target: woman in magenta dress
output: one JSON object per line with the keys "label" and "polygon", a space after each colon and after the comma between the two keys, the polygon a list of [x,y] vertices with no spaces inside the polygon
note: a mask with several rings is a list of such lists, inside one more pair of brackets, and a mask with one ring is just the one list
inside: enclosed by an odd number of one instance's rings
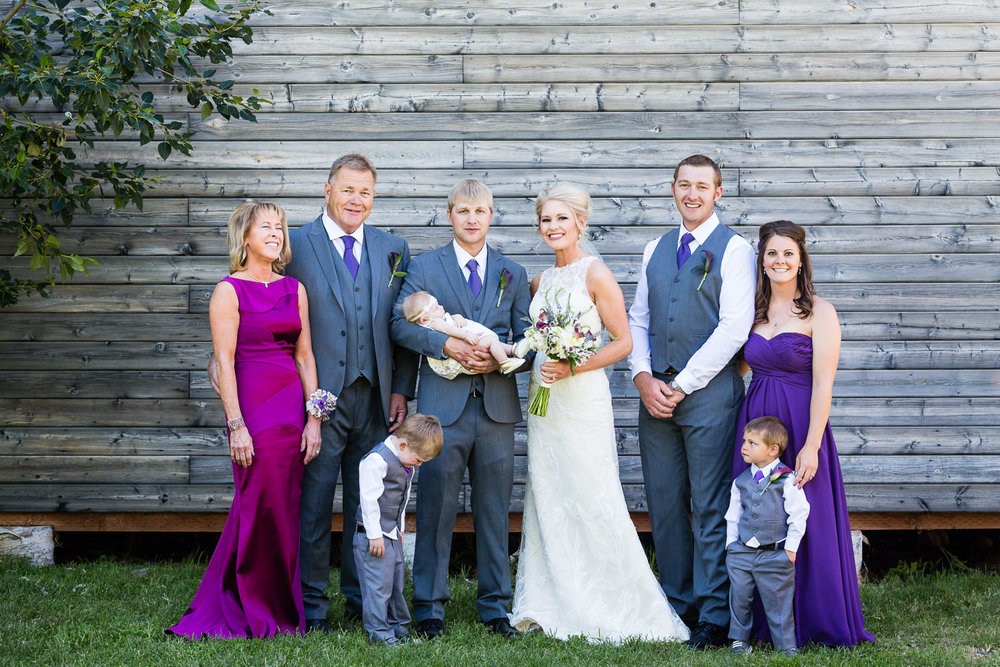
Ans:
{"label": "woman in magenta dress", "polygon": [[278,273],[290,259],[285,211],[273,204],[249,201],[236,208],[229,221],[228,240],[232,274],[217,285],[211,298],[209,312],[219,389],[226,415],[235,489],[233,503],[218,544],[191,605],[179,623],[166,631],[189,638],[269,637],[281,633],[303,633],[304,617],[299,571],[299,505],[304,464],[317,455],[320,445],[320,420],[306,415],[305,398],[318,388],[308,325],[308,306],[304,288],[292,278]]}
{"label": "woman in magenta dress", "polygon": [[[788,448],[782,458],[786,464],[794,464],[797,485],[803,488],[811,507],[805,535],[796,559],[795,622],[799,646],[812,642],[835,646],[850,646],[875,640],[865,629],[860,602],[845,493],[836,448],[828,421],[834,379],[840,351],[841,335],[835,307],[814,293],[803,227],[785,220],[762,225],[759,234],[755,322],[744,350],[745,364],[754,374],[738,420],[737,434],[753,418],[764,416],[780,417],[789,432]],[[747,467],[739,453],[741,439],[734,450],[734,478]],[[763,613],[754,613],[765,624],[759,637],[769,639]]]}

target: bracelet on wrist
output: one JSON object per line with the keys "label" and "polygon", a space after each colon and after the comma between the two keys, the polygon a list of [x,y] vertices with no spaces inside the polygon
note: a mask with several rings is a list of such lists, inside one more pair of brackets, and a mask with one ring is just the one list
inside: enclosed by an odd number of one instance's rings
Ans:
{"label": "bracelet on wrist", "polygon": [[322,389],[316,389],[310,396],[305,405],[308,414],[322,421],[328,420],[330,415],[334,412],[337,402],[337,397],[333,394]]}
{"label": "bracelet on wrist", "polygon": [[227,426],[230,431],[236,431],[240,429],[245,427],[245,422],[242,416],[239,416],[231,419],[227,419]]}

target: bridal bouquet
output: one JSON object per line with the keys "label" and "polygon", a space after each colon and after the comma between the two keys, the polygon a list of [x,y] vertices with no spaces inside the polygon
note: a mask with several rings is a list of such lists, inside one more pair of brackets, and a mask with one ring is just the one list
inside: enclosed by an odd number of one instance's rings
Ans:
{"label": "bridal bouquet", "polygon": [[[531,349],[545,355],[549,360],[568,361],[572,369],[588,360],[600,348],[600,336],[580,321],[580,314],[571,310],[569,293],[564,304],[560,304],[558,300],[561,290],[557,290],[550,301],[549,292],[545,294],[544,306],[531,322],[531,326],[526,330],[524,339],[519,344],[522,348],[514,352],[518,354]],[[546,416],[551,385],[539,380],[539,387],[528,408],[530,414],[538,416]]]}

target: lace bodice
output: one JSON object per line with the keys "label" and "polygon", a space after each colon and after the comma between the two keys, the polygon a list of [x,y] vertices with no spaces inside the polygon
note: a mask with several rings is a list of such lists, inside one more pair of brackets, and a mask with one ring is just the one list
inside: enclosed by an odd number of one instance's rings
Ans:
{"label": "lace bodice", "polygon": [[596,334],[604,328],[596,307],[587,290],[586,277],[588,269],[597,258],[592,256],[585,256],[566,266],[549,268],[541,274],[539,285],[529,309],[532,318],[536,317],[539,311],[545,307],[546,299],[554,306],[558,303],[565,304],[568,297],[574,311],[580,314],[581,322],[590,327]]}

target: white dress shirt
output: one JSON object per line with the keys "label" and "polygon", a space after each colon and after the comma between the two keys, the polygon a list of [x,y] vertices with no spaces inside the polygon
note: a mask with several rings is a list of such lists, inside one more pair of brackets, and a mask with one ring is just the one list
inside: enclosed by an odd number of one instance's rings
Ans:
{"label": "white dress shirt", "polygon": [[[674,379],[685,393],[689,394],[706,386],[733,357],[747,339],[754,320],[754,296],[756,269],[754,249],[737,233],[729,241],[720,266],[722,281],[719,303],[719,322],[714,331]],[[629,357],[632,378],[642,372],[652,372],[649,338],[649,316],[648,287],[646,274],[648,263],[663,236],[648,243],[644,251],[634,302],[629,310],[628,319],[634,347]],[[691,232],[695,239],[689,244],[692,256],[720,223],[715,213]],[[687,232],[682,223],[678,237],[678,248],[682,236]]]}
{"label": "white dress shirt", "polygon": [[[382,533],[380,520],[381,516],[378,501],[384,490],[384,479],[388,469],[386,461],[379,455],[372,455],[363,458],[359,466],[360,505],[362,512],[362,517],[366,535],[371,536],[381,534],[390,539],[397,539],[399,533],[403,532],[395,527],[391,531]],[[398,458],[399,453],[395,436],[390,435],[384,442],[388,449]],[[405,508],[409,498],[409,488],[403,501],[403,511],[400,518],[405,518]],[[411,467],[410,474],[414,472]]]}
{"label": "white dress shirt", "polygon": [[[329,215],[325,209],[322,218],[324,227],[337,252],[342,259],[344,257],[345,245],[343,237],[348,235]],[[356,239],[353,249],[353,253],[359,265],[361,263],[363,240],[364,242],[364,222],[354,232],[349,235]]]}
{"label": "white dress shirt", "polygon": [[471,272],[466,265],[470,259],[475,259],[477,262],[477,270],[482,286],[485,287],[486,279],[486,268],[488,251],[485,242],[479,253],[475,256],[470,254],[455,240],[453,240],[453,245],[460,268],[461,268],[467,284]]}
{"label": "white dress shirt", "polygon": [[[803,490],[794,484],[795,476],[792,472],[783,479],[784,510],[788,515],[788,527],[783,549],[796,553],[804,535],[810,507]],[[738,525],[742,512],[740,493],[734,480],[731,489],[731,500],[725,516],[727,524],[727,545],[739,540]],[[751,476],[755,476],[758,471],[762,471],[766,479],[776,467],[783,464],[778,458],[762,468],[751,463],[750,472]],[[756,548],[761,544],[754,535],[745,545]]]}

